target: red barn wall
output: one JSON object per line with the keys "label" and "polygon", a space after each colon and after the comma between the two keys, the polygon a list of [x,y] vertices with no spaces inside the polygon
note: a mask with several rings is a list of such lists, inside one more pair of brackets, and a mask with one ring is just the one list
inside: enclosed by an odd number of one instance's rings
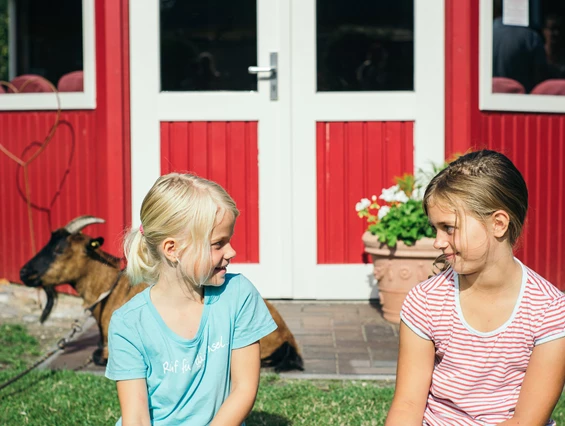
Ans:
{"label": "red barn wall", "polygon": [[565,263],[565,252],[562,248],[565,241],[562,219],[565,213],[565,200],[562,194],[565,176],[563,144],[565,133],[565,114],[490,112],[479,111],[479,2],[472,0],[446,1],[446,33],[445,37],[446,65],[446,157],[472,149],[488,148],[500,151],[509,156],[523,174],[529,189],[529,211],[522,241],[516,254],[522,261],[563,290],[565,286],[562,267]]}

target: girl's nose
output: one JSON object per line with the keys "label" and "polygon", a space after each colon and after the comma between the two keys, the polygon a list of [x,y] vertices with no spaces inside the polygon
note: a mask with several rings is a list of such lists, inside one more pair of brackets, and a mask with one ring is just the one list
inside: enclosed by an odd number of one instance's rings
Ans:
{"label": "girl's nose", "polygon": [[440,231],[438,231],[435,238],[433,246],[436,249],[440,250],[445,249],[448,245],[448,241],[444,237]]}
{"label": "girl's nose", "polygon": [[231,245],[232,244],[228,244],[227,248],[226,246],[226,251],[224,257],[225,259],[230,260],[236,256],[236,252]]}

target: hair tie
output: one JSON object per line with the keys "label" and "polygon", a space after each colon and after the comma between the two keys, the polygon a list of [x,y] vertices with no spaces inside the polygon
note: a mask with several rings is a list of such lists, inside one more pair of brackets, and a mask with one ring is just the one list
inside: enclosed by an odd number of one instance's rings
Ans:
{"label": "hair tie", "polygon": [[140,230],[141,235],[144,235],[144,231],[142,223],[139,227],[139,232]]}

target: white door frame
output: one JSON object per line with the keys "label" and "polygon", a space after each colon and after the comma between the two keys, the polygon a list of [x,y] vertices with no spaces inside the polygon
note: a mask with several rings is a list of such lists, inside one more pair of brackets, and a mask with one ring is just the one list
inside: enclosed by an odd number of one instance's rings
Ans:
{"label": "white door frame", "polygon": [[439,163],[444,161],[444,35],[445,17],[444,0],[414,0],[414,40],[415,46],[414,69],[414,91],[400,92],[316,92],[316,0],[292,0],[291,30],[292,74],[292,104],[293,230],[295,243],[293,247],[293,267],[294,297],[300,299],[368,299],[376,296],[372,280],[372,265],[355,264],[345,265],[317,264],[316,155],[316,121],[391,121],[403,120],[414,121],[414,167],[428,169],[431,161]]}
{"label": "white door frame", "polygon": [[288,298],[293,297],[290,248],[291,223],[290,148],[288,141],[290,137],[289,114],[290,108],[289,29],[289,4],[284,0],[257,0],[258,42],[258,63],[249,65],[269,66],[269,52],[279,52],[278,88],[279,96],[277,101],[270,101],[268,80],[258,79],[258,92],[160,92],[159,47],[159,0],[136,0],[130,2],[131,124],[132,200],[132,222],[134,226],[139,225],[139,211],[144,196],[160,174],[160,121],[218,121],[241,120],[258,121],[259,181],[259,264],[233,264],[229,271],[243,273],[251,279],[264,297]]}

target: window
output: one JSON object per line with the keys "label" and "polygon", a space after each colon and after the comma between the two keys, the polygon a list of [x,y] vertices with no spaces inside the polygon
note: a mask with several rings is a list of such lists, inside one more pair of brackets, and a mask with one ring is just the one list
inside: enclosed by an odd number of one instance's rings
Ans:
{"label": "window", "polygon": [[183,0],[160,0],[161,91],[215,91],[219,90],[240,91],[257,91],[257,77],[248,73],[248,66],[257,64],[257,0],[209,0],[205,1]]}
{"label": "window", "polygon": [[95,108],[94,81],[94,0],[58,0],[55,8],[51,2],[40,0],[0,0],[0,79],[9,83],[0,88],[0,110],[45,110],[57,108],[57,101],[53,94],[54,88],[60,93],[59,97],[62,109]]}
{"label": "window", "polygon": [[317,91],[414,91],[414,0],[378,1],[317,0]]}
{"label": "window", "polygon": [[486,110],[549,112],[565,112],[565,2],[556,0],[482,0],[480,14],[480,108]]}

